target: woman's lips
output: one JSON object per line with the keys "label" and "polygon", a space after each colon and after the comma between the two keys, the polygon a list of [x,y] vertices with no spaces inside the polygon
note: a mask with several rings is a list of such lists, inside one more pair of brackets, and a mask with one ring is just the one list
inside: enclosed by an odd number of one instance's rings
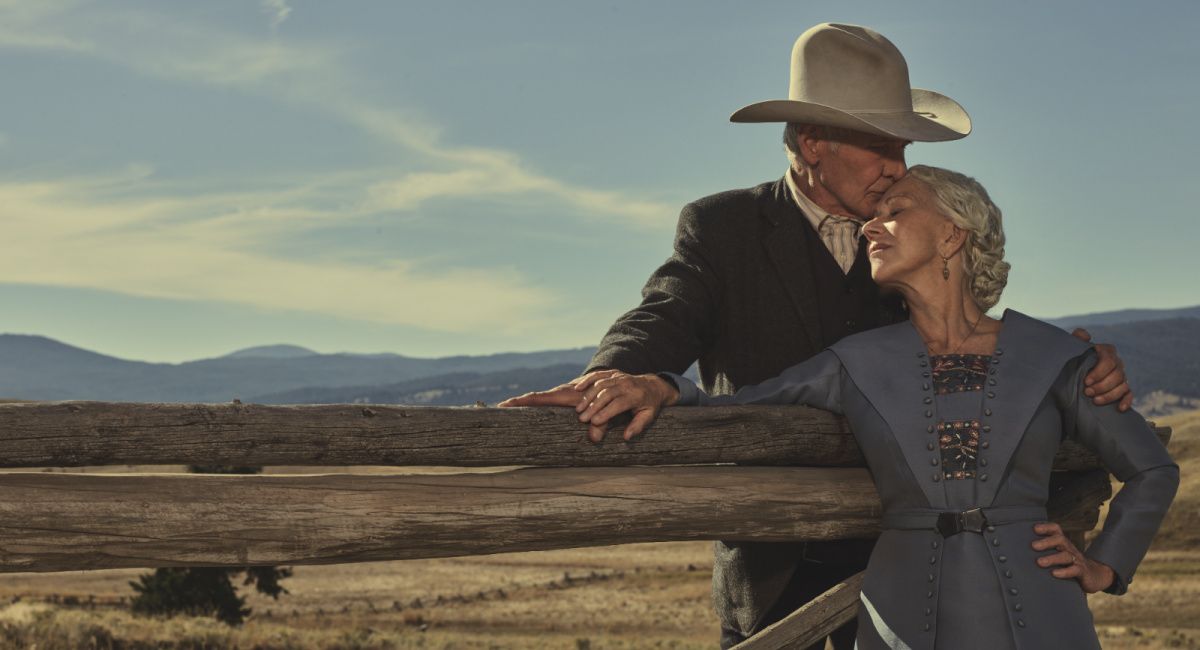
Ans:
{"label": "woman's lips", "polygon": [[869,246],[868,251],[868,255],[870,256],[887,249],[890,246],[874,243]]}

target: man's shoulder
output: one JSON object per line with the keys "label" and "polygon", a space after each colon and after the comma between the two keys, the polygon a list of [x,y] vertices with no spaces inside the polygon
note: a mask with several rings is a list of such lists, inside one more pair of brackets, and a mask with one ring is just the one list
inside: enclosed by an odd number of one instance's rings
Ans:
{"label": "man's shoulder", "polygon": [[705,196],[687,204],[681,213],[681,220],[713,225],[729,222],[743,224],[748,219],[760,213],[775,200],[779,184],[783,181],[768,181],[752,187],[728,190]]}

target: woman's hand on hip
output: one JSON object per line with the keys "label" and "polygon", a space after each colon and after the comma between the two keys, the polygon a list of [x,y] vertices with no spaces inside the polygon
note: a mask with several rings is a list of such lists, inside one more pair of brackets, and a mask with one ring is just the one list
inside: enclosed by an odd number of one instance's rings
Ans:
{"label": "woman's hand on hip", "polygon": [[1035,550],[1054,550],[1058,552],[1042,556],[1037,559],[1038,567],[1049,568],[1054,577],[1065,579],[1076,579],[1085,593],[1094,593],[1106,589],[1113,583],[1115,576],[1113,569],[1104,563],[1088,558],[1068,539],[1059,524],[1051,522],[1034,524],[1034,532],[1044,537],[1031,542]]}
{"label": "woman's hand on hip", "polygon": [[614,370],[606,370],[592,373],[574,383],[574,388],[584,392],[576,408],[580,421],[589,424],[588,438],[595,442],[600,442],[606,433],[610,420],[623,412],[631,412],[633,416],[629,425],[625,428],[623,437],[627,441],[639,434],[654,421],[662,407],[672,405],[678,398],[678,390],[667,381],[654,374],[634,375]]}

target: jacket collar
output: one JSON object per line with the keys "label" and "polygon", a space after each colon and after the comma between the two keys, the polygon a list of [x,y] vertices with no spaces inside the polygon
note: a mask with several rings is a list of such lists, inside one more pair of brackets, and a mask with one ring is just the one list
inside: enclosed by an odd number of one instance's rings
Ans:
{"label": "jacket collar", "polygon": [[[936,397],[932,388],[927,347],[910,320],[849,337],[832,346],[855,384],[889,426],[911,471],[932,507],[946,508],[944,481],[932,479],[942,469],[930,461],[940,456],[940,451],[929,452],[927,442],[937,444],[936,435],[929,430],[937,425]],[[991,505],[1008,472],[1009,463],[1033,416],[1066,362],[1087,350],[1089,345],[1056,327],[1012,310],[1006,310],[982,396],[981,424],[991,427],[983,436],[989,443],[988,450],[980,450],[980,457],[988,459],[988,466],[979,470],[989,476],[977,486],[980,505]]]}

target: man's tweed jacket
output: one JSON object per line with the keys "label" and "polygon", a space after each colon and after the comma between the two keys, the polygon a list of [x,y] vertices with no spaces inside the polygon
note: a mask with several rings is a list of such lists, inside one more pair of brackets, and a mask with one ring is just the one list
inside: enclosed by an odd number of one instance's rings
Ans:
{"label": "man's tweed jacket", "polygon": [[[668,371],[681,373],[698,360],[701,385],[710,395],[730,394],[742,386],[760,382],[836,343],[822,334],[820,312],[833,306],[821,304],[809,251],[816,234],[791,197],[783,179],[746,189],[724,192],[690,203],[681,211],[672,256],[647,280],[641,304],[618,319],[603,339],[588,369],[613,368],[633,373]],[[796,543],[716,543],[713,588],[714,605],[724,627],[748,635],[754,632],[796,570],[803,548]],[[872,284],[870,303],[877,311],[866,319],[883,326],[905,318],[897,300],[881,300]]]}

